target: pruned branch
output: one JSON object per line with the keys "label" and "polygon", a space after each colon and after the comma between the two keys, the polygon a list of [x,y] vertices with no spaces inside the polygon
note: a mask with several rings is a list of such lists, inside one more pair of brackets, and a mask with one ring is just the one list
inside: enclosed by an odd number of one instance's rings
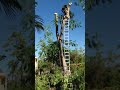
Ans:
{"label": "pruned branch", "polygon": [[59,40],[59,36],[58,27],[58,13],[54,13],[55,17],[55,21],[56,31],[56,36],[57,40]]}

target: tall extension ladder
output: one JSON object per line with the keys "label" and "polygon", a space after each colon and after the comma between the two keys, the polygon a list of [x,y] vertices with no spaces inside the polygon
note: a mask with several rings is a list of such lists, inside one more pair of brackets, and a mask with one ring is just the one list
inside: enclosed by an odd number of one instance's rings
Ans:
{"label": "tall extension ladder", "polygon": [[[64,36],[63,34],[64,38],[64,53],[65,61],[67,65],[67,72],[71,73],[70,70],[70,57],[69,46],[70,48],[69,43],[69,18],[66,22],[65,20],[64,32]],[[66,82],[68,82],[67,86],[67,90],[73,90],[73,86],[71,80],[70,81],[71,77],[72,76],[68,76],[68,81]]]}
{"label": "tall extension ladder", "polygon": [[66,22],[65,20],[64,32],[64,36],[63,34],[64,38],[64,53],[65,61],[67,65],[67,71],[70,72],[70,59],[69,46],[69,18]]}

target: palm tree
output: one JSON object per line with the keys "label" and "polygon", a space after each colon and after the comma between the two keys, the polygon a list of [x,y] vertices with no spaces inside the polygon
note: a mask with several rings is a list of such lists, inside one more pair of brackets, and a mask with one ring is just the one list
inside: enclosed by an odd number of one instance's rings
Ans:
{"label": "palm tree", "polygon": [[[21,11],[22,9],[22,7],[18,1],[19,0],[0,0],[0,11],[2,12],[6,12],[4,13],[8,16],[12,14],[10,13],[15,14],[16,11],[19,10]],[[43,23],[43,22],[42,18],[37,15],[35,15],[35,26],[37,29],[37,30],[41,29],[39,30],[44,30]]]}
{"label": "palm tree", "polygon": [[15,13],[17,9],[18,10],[22,10],[22,8],[20,4],[17,0],[0,0],[0,10],[1,12],[5,12],[6,15],[10,15],[10,13]]}
{"label": "palm tree", "polygon": [[37,31],[42,30],[44,30],[43,21],[43,20],[40,16],[36,15],[35,16],[35,29],[36,27]]}
{"label": "palm tree", "polygon": [[[35,15],[35,27],[37,31],[44,30],[43,20],[39,15]],[[38,3],[36,1],[35,3],[35,7],[37,7]]]}

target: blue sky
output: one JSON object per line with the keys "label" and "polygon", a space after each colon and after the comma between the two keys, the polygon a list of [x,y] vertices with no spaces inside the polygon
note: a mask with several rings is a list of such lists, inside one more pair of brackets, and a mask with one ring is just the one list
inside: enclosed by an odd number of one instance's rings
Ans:
{"label": "blue sky", "polygon": [[[44,21],[44,25],[50,25],[48,24],[52,25],[52,29],[51,27],[52,30],[54,39],[56,40],[55,33],[55,28],[54,24],[51,23],[54,18],[54,14],[55,12],[59,13],[63,13],[61,11],[63,5],[68,4],[68,1],[70,0],[45,0],[39,1],[41,0],[35,0],[39,3],[38,4],[36,8],[35,13],[41,17]],[[78,43],[78,47],[80,47],[84,48],[85,42],[85,15],[83,10],[81,6],[74,6],[74,4],[72,4],[71,9],[71,10],[75,15],[75,19],[79,21],[80,22],[81,22],[82,27],[77,28],[72,31],[71,29],[70,34],[70,40],[76,41],[74,40],[76,40],[77,45]],[[39,32],[41,33],[35,32],[35,44],[37,45],[41,37],[42,39],[44,32]],[[38,51],[34,54],[37,56],[38,56],[38,52],[40,51]]]}

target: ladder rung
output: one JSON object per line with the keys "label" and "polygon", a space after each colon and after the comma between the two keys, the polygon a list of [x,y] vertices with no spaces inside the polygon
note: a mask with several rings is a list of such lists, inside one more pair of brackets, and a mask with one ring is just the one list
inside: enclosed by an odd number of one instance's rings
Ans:
{"label": "ladder rung", "polygon": [[64,56],[68,56],[70,55],[66,55]]}
{"label": "ladder rung", "polygon": [[70,40],[64,40],[64,42],[68,42]]}
{"label": "ladder rung", "polygon": [[65,43],[65,45],[69,45],[69,43]]}
{"label": "ladder rung", "polygon": [[[67,30],[64,30],[65,33],[69,33],[68,31],[70,30],[65,29]],[[65,32],[65,31],[66,31],[67,32]]]}
{"label": "ladder rung", "polygon": [[66,62],[70,62],[70,59],[65,59]]}
{"label": "ladder rung", "polygon": [[69,52],[69,49],[65,48],[64,50],[65,52]]}
{"label": "ladder rung", "polygon": [[70,59],[66,59],[64,60],[69,60],[70,62]]}
{"label": "ladder rung", "polygon": [[63,44],[68,46],[69,44],[70,43],[65,43]]}
{"label": "ladder rung", "polygon": [[70,51],[68,49],[64,49],[66,51]]}
{"label": "ladder rung", "polygon": [[70,21],[68,20],[64,21],[66,22]]}
{"label": "ladder rung", "polygon": [[68,55],[64,57],[67,59],[69,59],[70,55]]}
{"label": "ladder rung", "polygon": [[69,42],[68,38],[67,40],[66,38],[64,42]]}
{"label": "ladder rung", "polygon": [[69,55],[69,53],[64,53],[65,55]]}
{"label": "ladder rung", "polygon": [[[70,41],[66,41],[68,44],[69,42]],[[64,42],[65,44],[65,40]]]}
{"label": "ladder rung", "polygon": [[[70,62],[66,62],[66,64],[71,64],[70,63]],[[70,65],[66,65],[68,66]]]}
{"label": "ladder rung", "polygon": [[68,47],[69,47],[69,43],[65,43],[65,46]]}
{"label": "ladder rung", "polygon": [[65,56],[65,59],[69,59],[70,57],[69,56]]}
{"label": "ladder rung", "polygon": [[64,30],[68,30],[69,32],[69,28],[64,27]]}
{"label": "ladder rung", "polygon": [[[70,51],[66,49],[65,48],[64,52],[68,52]],[[69,54],[70,53],[68,53],[68,54]]]}
{"label": "ladder rung", "polygon": [[65,59],[69,59],[70,58],[65,56]]}
{"label": "ladder rung", "polygon": [[64,53],[65,57],[67,55],[71,56],[70,55],[69,53]]}
{"label": "ladder rung", "polygon": [[70,37],[63,37],[67,39],[68,38]]}
{"label": "ladder rung", "polygon": [[65,34],[64,36],[69,36],[69,34]]}
{"label": "ladder rung", "polygon": [[[68,48],[70,47],[65,45],[63,46],[66,48]],[[68,51],[67,52],[70,50],[68,49],[68,50],[64,50],[64,52]]]}
{"label": "ladder rung", "polygon": [[64,33],[65,34],[70,34],[67,32],[69,31],[65,30],[63,31],[68,31]]}
{"label": "ladder rung", "polygon": [[70,60],[70,57],[66,57],[68,58],[65,58],[65,60]]}
{"label": "ladder rung", "polygon": [[66,45],[69,45],[69,42],[65,42]]}
{"label": "ladder rung", "polygon": [[64,44],[69,44],[69,42],[64,42]]}
{"label": "ladder rung", "polygon": [[70,58],[65,58],[66,61],[70,61]]}
{"label": "ladder rung", "polygon": [[65,58],[65,60],[70,61],[70,58]]}
{"label": "ladder rung", "polygon": [[66,39],[65,38],[64,42],[68,42],[70,40]]}
{"label": "ladder rung", "polygon": [[69,29],[69,26],[66,25],[64,28],[65,29]]}
{"label": "ladder rung", "polygon": [[65,54],[68,53],[69,55],[69,52],[64,52]]}
{"label": "ladder rung", "polygon": [[[66,33],[70,33],[68,32],[69,30],[69,29],[65,29],[64,32]],[[65,32],[65,31],[66,31],[67,32]]]}
{"label": "ladder rung", "polygon": [[65,44],[69,44],[69,42],[64,42]]}
{"label": "ladder rung", "polygon": [[68,31],[70,30],[66,29],[65,28],[64,33],[70,33]]}
{"label": "ladder rung", "polygon": [[70,58],[65,58],[65,61],[70,61]]}
{"label": "ladder rung", "polygon": [[66,25],[63,27],[68,28],[69,28],[69,25]]}
{"label": "ladder rung", "polygon": [[68,40],[69,42],[69,38],[65,37],[67,38],[64,38],[64,40]]}
{"label": "ladder rung", "polygon": [[69,60],[70,62],[70,59],[69,58],[65,58],[65,60]]}
{"label": "ladder rung", "polygon": [[64,42],[65,44],[69,44],[69,42]]}
{"label": "ladder rung", "polygon": [[69,42],[65,42],[65,44],[69,44]]}
{"label": "ladder rung", "polygon": [[65,25],[64,28],[69,28],[69,25]]}
{"label": "ladder rung", "polygon": [[67,54],[64,54],[65,56],[68,55],[70,56],[68,52]]}
{"label": "ladder rung", "polygon": [[67,48],[69,48],[69,45],[63,45]]}
{"label": "ladder rung", "polygon": [[70,43],[66,42],[65,41],[65,45],[68,45]]}
{"label": "ladder rung", "polygon": [[64,45],[64,47],[69,48],[69,45]]}
{"label": "ladder rung", "polygon": [[70,63],[70,59],[66,59],[64,60],[68,62],[69,61]]}
{"label": "ladder rung", "polygon": [[[68,45],[64,45],[65,48],[69,48],[71,47]],[[69,50],[70,49],[68,49],[68,50]]]}
{"label": "ladder rung", "polygon": [[65,48],[69,48],[69,45],[64,45]]}
{"label": "ladder rung", "polygon": [[70,61],[71,60],[65,60],[65,63],[66,61],[69,65]]}
{"label": "ladder rung", "polygon": [[68,33],[68,31],[66,30],[64,30],[64,33]]}

